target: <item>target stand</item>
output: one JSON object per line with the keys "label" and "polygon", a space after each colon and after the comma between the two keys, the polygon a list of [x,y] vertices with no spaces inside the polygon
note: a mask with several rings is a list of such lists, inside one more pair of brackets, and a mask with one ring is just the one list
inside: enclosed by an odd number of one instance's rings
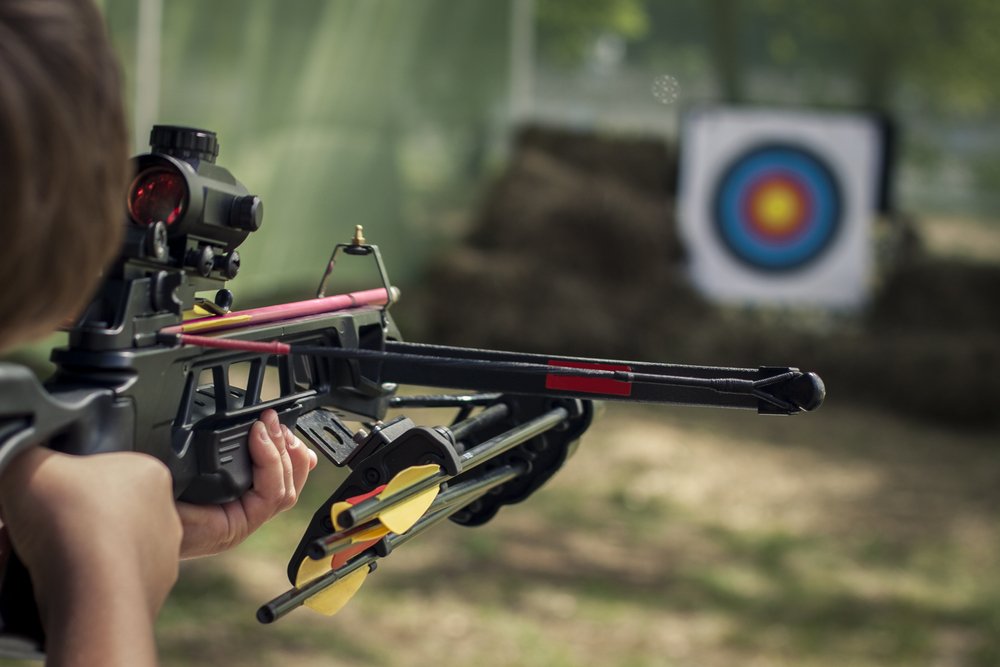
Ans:
{"label": "target stand", "polygon": [[708,297],[721,302],[822,306],[836,308],[855,308],[867,299],[871,267],[870,228],[877,207],[882,147],[881,129],[876,121],[860,114],[834,114],[776,110],[715,108],[688,114],[684,121],[679,199],[680,230],[688,245],[692,281]]}

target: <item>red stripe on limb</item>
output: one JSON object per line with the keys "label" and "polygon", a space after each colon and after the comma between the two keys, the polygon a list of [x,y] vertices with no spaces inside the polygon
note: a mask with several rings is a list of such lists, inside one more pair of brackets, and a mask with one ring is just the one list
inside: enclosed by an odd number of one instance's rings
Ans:
{"label": "red stripe on limb", "polygon": [[[580,377],[550,373],[546,375],[546,381],[545,385],[546,389],[571,391],[585,393],[624,396],[630,396],[632,386],[630,382],[616,380],[608,378]],[[547,365],[556,367],[573,368],[612,371],[631,371],[631,367],[623,365],[557,360],[550,360]]]}
{"label": "red stripe on limb", "polygon": [[367,290],[302,301],[274,305],[234,312],[219,316],[213,316],[188,320],[181,324],[162,329],[160,333],[181,333],[185,325],[197,323],[205,330],[215,331],[244,326],[325,313],[355,307],[370,305],[385,305],[389,298],[385,287]]}

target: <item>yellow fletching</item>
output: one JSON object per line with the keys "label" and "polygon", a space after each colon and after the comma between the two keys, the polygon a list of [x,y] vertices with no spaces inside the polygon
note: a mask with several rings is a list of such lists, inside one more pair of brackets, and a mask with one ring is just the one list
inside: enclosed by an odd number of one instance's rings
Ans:
{"label": "yellow fletching", "polygon": [[[300,588],[312,580],[331,571],[332,558],[328,556],[321,559],[315,560],[309,557],[304,558],[300,565],[295,582],[295,587]],[[345,538],[353,544],[380,539],[389,533],[389,529],[379,524]],[[349,507],[349,503],[337,503],[345,505]],[[335,503],[333,510],[338,511]],[[339,582],[334,588],[340,586]]]}
{"label": "yellow fletching", "polygon": [[331,567],[331,557],[327,557],[317,560],[307,557],[305,557],[300,565],[295,581],[295,585],[298,589],[313,579],[330,571]]}
{"label": "yellow fletching", "polygon": [[232,316],[223,316],[210,319],[188,322],[181,325],[181,331],[184,333],[189,333],[201,331],[208,331],[223,325],[230,326],[237,323],[245,323],[252,320],[252,316],[248,315],[234,315]]}
{"label": "yellow fletching", "polygon": [[[395,506],[381,512],[378,516],[380,523],[393,533],[401,534],[406,532],[422,517],[438,495],[439,487],[435,486]],[[392,495],[402,490],[438,473],[440,469],[439,465],[430,464],[407,468],[396,475],[377,498],[381,500],[391,499]]]}
{"label": "yellow fletching", "polygon": [[333,615],[346,605],[349,600],[353,597],[363,584],[369,572],[369,568],[365,566],[351,573],[328,588],[305,600],[303,604],[317,612],[327,615]]}
{"label": "yellow fletching", "polygon": [[417,483],[436,474],[440,471],[440,466],[433,464],[425,464],[427,465],[413,466],[405,469],[397,473],[378,496],[379,500],[385,500],[407,487]]}
{"label": "yellow fletching", "polygon": [[[434,486],[413,497],[380,513],[376,524],[343,537],[353,543],[362,543],[380,539],[390,532],[400,534],[410,529],[426,512],[438,494],[440,487]],[[322,614],[334,615],[353,597],[363,584],[370,570],[366,566],[355,571],[304,601],[304,605]],[[381,501],[390,501],[394,495],[439,473],[439,465],[430,464],[408,468],[397,474],[377,497]],[[329,572],[339,555],[332,558],[314,559],[306,557],[301,563],[296,577],[295,586],[300,589],[310,581]],[[337,522],[338,515],[352,507],[350,503],[342,501],[331,505],[330,514],[336,531],[344,530]]]}
{"label": "yellow fletching", "polygon": [[363,530],[351,535],[349,539],[354,543],[358,543],[368,541],[380,539],[385,536],[390,532],[390,529],[383,525],[377,524],[367,529]]}

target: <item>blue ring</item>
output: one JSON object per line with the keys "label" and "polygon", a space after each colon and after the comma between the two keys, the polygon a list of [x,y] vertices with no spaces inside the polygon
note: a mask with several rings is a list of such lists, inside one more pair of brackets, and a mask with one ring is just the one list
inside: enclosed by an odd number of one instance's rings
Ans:
{"label": "blue ring", "polygon": [[[779,272],[797,269],[811,262],[821,255],[831,246],[842,223],[842,210],[841,189],[831,169],[815,154],[799,146],[780,144],[768,144],[749,149],[734,159],[724,171],[713,195],[714,227],[723,246],[733,257],[751,268],[767,272]],[[790,174],[809,194],[812,200],[812,213],[804,222],[805,232],[788,242],[768,242],[753,234],[750,221],[744,214],[744,204],[754,179],[772,170]]]}

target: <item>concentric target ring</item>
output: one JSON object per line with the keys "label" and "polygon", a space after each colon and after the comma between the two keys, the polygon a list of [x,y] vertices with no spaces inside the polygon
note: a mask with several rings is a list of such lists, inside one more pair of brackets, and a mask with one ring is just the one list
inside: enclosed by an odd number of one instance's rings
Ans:
{"label": "concentric target ring", "polygon": [[831,247],[842,224],[842,190],[833,172],[819,156],[799,146],[788,144],[769,144],[754,147],[740,154],[722,171],[712,199],[714,226],[723,247],[738,261],[759,271],[780,272],[800,268],[814,261]]}

